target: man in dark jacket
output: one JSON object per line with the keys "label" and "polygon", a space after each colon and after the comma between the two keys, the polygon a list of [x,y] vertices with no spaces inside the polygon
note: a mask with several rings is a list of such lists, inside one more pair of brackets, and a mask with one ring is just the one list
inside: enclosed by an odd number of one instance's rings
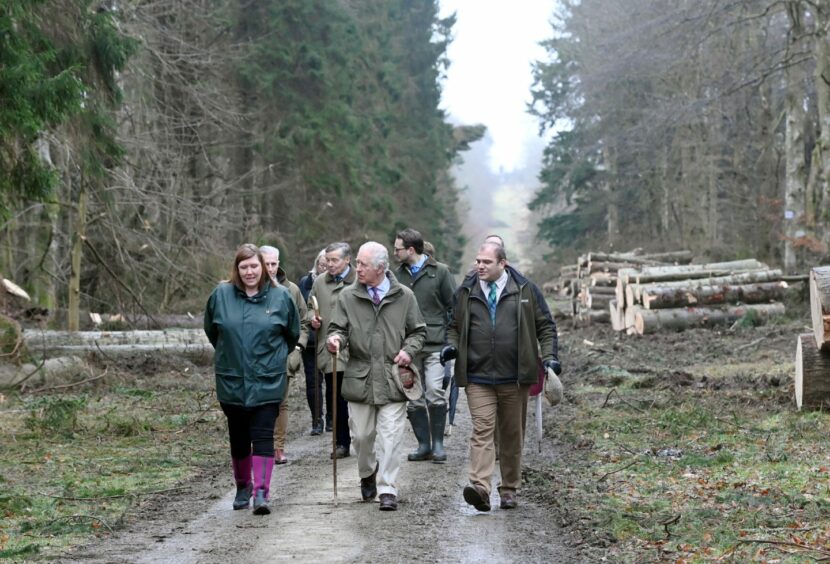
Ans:
{"label": "man in dark jacket", "polygon": [[499,490],[502,509],[515,509],[517,502],[516,493],[521,483],[521,458],[529,388],[537,382],[539,353],[545,367],[561,373],[558,355],[556,327],[542,294],[536,285],[513,269],[508,270],[504,247],[496,243],[483,243],[479,249],[476,259],[476,275],[465,280],[455,293],[453,316],[448,333],[449,344],[441,351],[441,363],[455,358],[455,377],[459,386],[465,388],[473,424],[471,442],[469,476],[471,483],[463,491],[465,501],[480,511],[490,511],[491,477],[495,467],[494,434],[497,420],[500,435],[499,460],[502,480]]}
{"label": "man in dark jacket", "polygon": [[414,363],[421,375],[424,393],[417,401],[409,401],[407,408],[407,415],[418,442],[418,448],[407,456],[410,461],[431,460],[436,463],[444,463],[447,458],[443,446],[443,440],[447,411],[447,404],[444,394],[444,370],[439,361],[440,351],[446,341],[446,331],[452,307],[452,302],[456,284],[447,266],[438,262],[431,256],[424,254],[424,242],[420,232],[407,228],[398,233],[394,243],[395,255],[401,264],[394,273],[398,281],[412,290],[427,325],[427,335],[423,350],[414,358]]}

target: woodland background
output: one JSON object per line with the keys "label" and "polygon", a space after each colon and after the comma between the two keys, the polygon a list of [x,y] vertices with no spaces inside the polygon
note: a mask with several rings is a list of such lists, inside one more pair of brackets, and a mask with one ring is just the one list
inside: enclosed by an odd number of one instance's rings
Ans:
{"label": "woodland background", "polygon": [[[416,224],[439,249],[439,258],[458,271],[464,245],[459,214],[465,194],[449,173],[464,151],[485,133],[482,126],[451,126],[439,103],[454,17],[441,19],[433,0],[96,0],[6,0],[0,8],[0,273],[26,287],[36,303],[49,309],[131,313],[200,311],[208,291],[225,273],[233,249],[243,240],[281,247],[284,266],[294,280],[309,268],[319,248],[334,240],[391,240],[400,227]],[[532,273],[540,278],[586,249],[688,249],[711,259],[753,257],[796,271],[823,261],[830,241],[830,5],[806,0],[562,0],[554,4],[548,59],[535,63],[531,110],[550,139],[532,208],[538,223],[539,249],[553,249]]]}
{"label": "woodland background", "polygon": [[830,239],[830,67],[830,4],[820,0],[562,0],[551,39],[545,45],[550,57],[536,65],[532,109],[545,129],[554,133],[545,153],[540,189],[531,205],[541,217],[539,235],[562,250],[598,249],[607,243],[611,248],[687,248],[713,259],[756,257],[794,272],[824,259]]}
{"label": "woodland background", "polygon": [[452,19],[439,20],[433,1],[375,0],[339,3],[320,0],[147,0],[109,2],[83,0],[12,0],[0,8],[0,208],[0,272],[24,286],[45,307],[131,312],[200,311],[208,291],[223,276],[235,248],[244,241],[281,247],[283,264],[293,279],[303,275],[322,246],[339,239],[358,244],[370,238],[388,241],[413,219],[442,252],[442,259],[457,266],[462,241],[456,208],[457,192],[448,173],[456,154],[484,132],[482,127],[452,129],[439,107],[439,85]]}

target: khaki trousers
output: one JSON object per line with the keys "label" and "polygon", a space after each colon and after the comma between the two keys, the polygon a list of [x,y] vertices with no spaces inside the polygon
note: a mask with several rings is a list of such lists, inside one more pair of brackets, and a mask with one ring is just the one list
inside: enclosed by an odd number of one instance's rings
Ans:
{"label": "khaki trousers", "polygon": [[378,494],[392,494],[397,496],[396,482],[401,463],[403,442],[406,420],[406,402],[396,402],[383,405],[376,405],[348,402],[349,422],[352,434],[352,444],[357,454],[359,477],[364,478],[369,477],[375,470],[377,464],[378,471],[376,479]]}
{"label": "khaki trousers", "polygon": [[514,384],[494,385],[471,384],[466,385],[467,401],[473,424],[473,429],[470,441],[470,455],[469,478],[472,484],[483,487],[489,495],[491,488],[491,480],[496,461],[494,441],[494,435],[497,424],[500,437],[499,444],[499,461],[501,477],[500,491],[515,491],[521,486],[521,463],[528,396],[530,386]]}
{"label": "khaki trousers", "polygon": [[285,441],[288,422],[289,400],[289,393],[287,388],[284,398],[280,405],[280,410],[276,421],[275,432],[275,449],[285,450]]}

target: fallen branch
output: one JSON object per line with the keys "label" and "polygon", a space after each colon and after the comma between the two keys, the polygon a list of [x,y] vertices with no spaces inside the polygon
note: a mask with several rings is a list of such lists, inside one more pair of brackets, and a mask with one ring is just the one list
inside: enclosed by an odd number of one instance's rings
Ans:
{"label": "fallen branch", "polygon": [[160,490],[156,490],[141,492],[134,492],[115,495],[92,497],[82,497],[60,496],[45,494],[40,494],[40,495],[54,499],[73,501],[95,501],[107,499],[115,499],[119,498],[132,497],[156,495],[177,491],[184,489],[184,486],[179,486]]}
{"label": "fallen branch", "polygon": [[663,526],[666,533],[666,537],[667,541],[671,536],[671,533],[668,526],[675,524],[679,522],[681,518],[681,514],[679,514],[666,521],[659,523]]}
{"label": "fallen branch", "polygon": [[12,350],[8,353],[4,353],[0,354],[0,357],[8,357],[6,356],[14,357],[18,352],[23,342],[23,332],[19,323],[12,318],[0,313],[0,318],[11,325],[15,333],[15,344]]}
{"label": "fallen branch", "polygon": [[638,459],[636,459],[624,466],[615,470],[608,472],[601,477],[595,482],[599,483],[605,480],[609,476],[622,471],[638,463]]}
{"label": "fallen branch", "polygon": [[104,520],[98,517],[92,515],[80,514],[73,514],[75,515],[64,516],[53,519],[47,522],[46,525],[59,521],[69,519],[88,519],[99,522],[103,526],[110,532],[114,532],[111,526],[107,524]]}
{"label": "fallen branch", "polygon": [[789,541],[781,541],[765,539],[739,539],[739,543],[749,544],[750,543],[767,544],[792,547],[798,548],[802,550],[806,550],[816,552],[825,556],[830,556],[830,552],[819,547],[802,544]]}
{"label": "fallen branch", "polygon": [[612,388],[610,392],[608,393],[602,406],[603,408],[607,405],[610,398],[612,394],[616,392],[619,400],[634,409],[642,413],[647,413],[643,409],[636,406],[632,404],[620,396],[620,395],[616,388]]}
{"label": "fallen branch", "polygon": [[759,338],[751,342],[740,346],[733,350],[737,351],[735,352],[748,348],[750,348],[760,343],[766,339],[766,336]]}
{"label": "fallen branch", "polygon": [[108,368],[106,368],[102,374],[80,381],[71,383],[40,388],[29,392],[33,394],[54,390],[63,389],[87,383],[100,379],[106,376],[108,372]]}

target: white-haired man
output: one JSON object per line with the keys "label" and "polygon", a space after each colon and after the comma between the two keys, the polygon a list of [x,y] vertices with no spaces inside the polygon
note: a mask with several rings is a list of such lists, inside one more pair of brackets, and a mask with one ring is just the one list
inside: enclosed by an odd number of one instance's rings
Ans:
{"label": "white-haired man", "polygon": [[376,242],[367,242],[360,247],[356,260],[357,282],[344,289],[336,303],[329,328],[326,345],[329,352],[334,353],[343,348],[348,348],[349,360],[343,380],[343,397],[348,401],[350,422],[353,434],[353,444],[357,453],[362,499],[370,502],[380,493],[380,511],[393,511],[397,509],[397,494],[396,479],[399,471],[406,416],[406,397],[395,381],[396,365],[407,368],[423,346],[426,336],[426,326],[413,292],[400,284],[388,269],[389,261],[387,248]]}

